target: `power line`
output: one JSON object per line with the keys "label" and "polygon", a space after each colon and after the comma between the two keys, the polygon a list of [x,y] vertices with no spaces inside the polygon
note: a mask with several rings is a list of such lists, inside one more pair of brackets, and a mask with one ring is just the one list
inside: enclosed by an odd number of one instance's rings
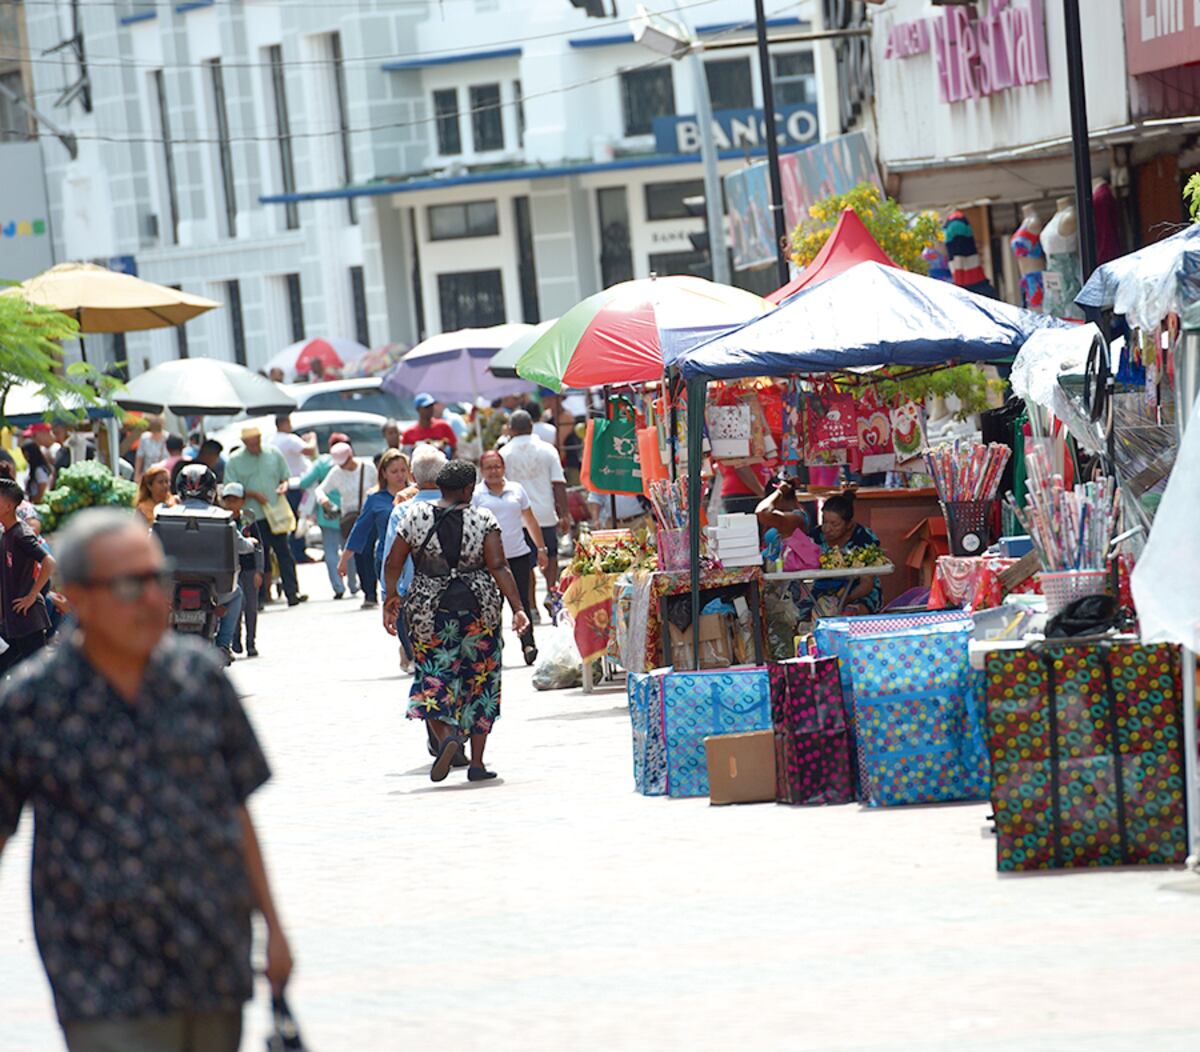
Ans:
{"label": "power line", "polygon": [[[618,18],[607,23],[487,42],[486,49],[509,47],[536,41],[595,32],[631,24],[638,16]],[[413,52],[342,58],[340,65],[344,67],[469,53],[460,47],[429,49]],[[168,64],[106,56],[93,57],[89,53],[86,63],[89,68],[107,69],[140,68],[169,70],[203,68],[204,62]],[[55,66],[73,70],[78,68],[78,60],[69,54],[48,58],[41,52],[28,49],[0,47],[0,58],[26,62],[32,65]],[[297,59],[286,61],[288,67],[328,67],[337,64],[333,59]],[[269,62],[222,62],[225,69],[270,69]],[[682,6],[685,11],[713,4],[720,0],[692,0]],[[48,6],[56,4],[61,0],[24,0],[25,4],[42,3]],[[91,3],[119,6],[121,0],[87,0]],[[311,6],[326,8],[342,6],[337,4],[315,3]]]}
{"label": "power line", "polygon": [[[116,144],[144,145],[169,143],[173,146],[237,144],[275,142],[279,140],[278,131],[263,134],[241,135],[225,138],[170,136],[168,140],[159,135],[121,136],[102,133],[76,133],[75,138],[81,142],[89,141]],[[452,115],[457,119],[500,109],[511,109],[529,100],[555,95],[600,83],[628,72],[637,72],[663,65],[664,58],[656,57],[644,63],[611,70],[593,77],[563,85],[499,104],[459,109]],[[396,131],[431,125],[451,114],[435,114],[428,117],[407,121],[388,122],[356,128],[331,128],[319,131],[291,132],[287,138],[293,140],[311,140],[388,131]],[[728,27],[715,35],[714,39],[749,28],[755,23],[751,21]],[[12,137],[23,139],[58,138],[53,134],[40,131],[31,136],[17,135]],[[804,0],[796,0],[771,13],[779,14],[803,5]]]}

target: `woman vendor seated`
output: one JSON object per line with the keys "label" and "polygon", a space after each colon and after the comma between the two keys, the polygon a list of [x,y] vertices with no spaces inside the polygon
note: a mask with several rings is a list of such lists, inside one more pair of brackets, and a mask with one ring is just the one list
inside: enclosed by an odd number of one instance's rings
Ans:
{"label": "woman vendor seated", "polygon": [[[849,615],[860,615],[878,613],[882,607],[882,585],[879,577],[854,578],[821,580],[813,583],[812,589],[814,610],[819,617],[840,612]],[[854,520],[854,505],[852,497],[840,493],[825,500],[822,508],[821,525],[810,531],[809,536],[826,552],[838,550],[848,553],[853,550],[878,545],[879,541],[872,531]],[[836,606],[840,598],[841,610],[828,609],[831,601]]]}

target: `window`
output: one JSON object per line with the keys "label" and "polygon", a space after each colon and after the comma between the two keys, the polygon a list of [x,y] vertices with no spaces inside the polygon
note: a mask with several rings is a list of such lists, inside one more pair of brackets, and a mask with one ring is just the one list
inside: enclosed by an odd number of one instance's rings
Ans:
{"label": "window", "polygon": [[226,307],[230,318],[233,349],[235,362],[244,366],[247,365],[246,345],[240,283],[237,279],[226,283]]}
{"label": "window", "polygon": [[[353,170],[345,72],[340,33],[334,32],[331,36],[331,52],[334,65],[334,83],[339,131],[339,140],[341,153],[343,182],[348,186],[353,183]],[[358,223],[356,202],[352,197],[346,200],[349,222],[354,225]]]}
{"label": "window", "polygon": [[237,237],[237,215],[236,192],[226,98],[223,80],[223,73],[219,58],[207,63],[211,80],[215,121],[218,142],[217,146],[226,220],[226,231],[229,237]]}
{"label": "window", "polygon": [[498,236],[498,208],[494,200],[446,205],[430,206],[428,210],[429,222],[429,237],[431,241],[490,236]]}
{"label": "window", "polygon": [[537,285],[536,262],[534,252],[529,197],[521,196],[514,199],[514,213],[518,250],[518,269],[523,322],[534,325],[540,321],[540,308]]}
{"label": "window", "polygon": [[[8,95],[0,94],[0,142],[11,142],[30,138],[32,131],[30,117]],[[25,100],[26,94],[20,70],[13,69],[0,74],[0,85],[19,98]]]}
{"label": "window", "polygon": [[630,136],[648,134],[652,132],[654,118],[660,116],[673,116],[676,112],[671,68],[666,66],[628,71],[621,74],[623,108],[625,135]]}
{"label": "window", "polygon": [[817,103],[816,84],[813,55],[811,51],[799,51],[773,55],[773,88],[776,106],[786,106]]}
{"label": "window", "polygon": [[[177,357],[181,359],[189,358],[190,355],[186,325],[182,324],[173,327],[175,334],[177,353]],[[170,286],[177,291],[182,291],[182,286],[178,285]]]}
{"label": "window", "polygon": [[350,275],[356,339],[363,346],[370,347],[364,272],[363,267],[359,266],[350,267]]}
{"label": "window", "polygon": [[711,266],[707,252],[683,251],[651,254],[649,258],[650,271],[658,276],[679,275],[692,275],[711,276]]}
{"label": "window", "polygon": [[597,190],[597,202],[601,247],[600,261],[602,286],[607,288],[616,283],[633,279],[633,272],[627,192],[624,187],[610,187]]}
{"label": "window", "polygon": [[285,275],[285,284],[292,342],[299,342],[305,338],[305,328],[300,274],[295,273]]}
{"label": "window", "polygon": [[433,92],[437,140],[437,148],[440,155],[456,155],[462,153],[461,136],[458,109],[457,89],[444,89]]}
{"label": "window", "polygon": [[179,208],[176,177],[168,107],[165,88],[164,74],[162,70],[155,70],[152,75],[155,98],[158,112],[160,136],[162,144],[168,211],[168,223],[171,243],[178,243]]}
{"label": "window", "polygon": [[513,83],[513,92],[516,117],[518,146],[523,148],[525,133],[525,113],[523,101],[522,82],[516,79]]}
{"label": "window", "polygon": [[[267,49],[272,82],[281,175],[282,193],[293,195],[296,191],[294,160],[286,92],[285,75],[281,45],[274,45]],[[285,220],[287,229],[299,229],[299,206],[294,202],[285,204]]]}
{"label": "window", "polygon": [[678,182],[646,184],[645,189],[646,218],[650,221],[687,218],[689,214],[683,203],[683,198],[704,195],[704,184],[702,180],[690,180]]}
{"label": "window", "polygon": [[504,139],[499,84],[472,86],[469,90],[474,151],[479,152],[495,151],[504,149]]}
{"label": "window", "polygon": [[711,107],[714,112],[727,110],[750,109],[754,108],[751,66],[749,57],[705,61],[705,72],[711,99]]}
{"label": "window", "polygon": [[504,323],[506,319],[500,270],[480,271],[439,274],[438,281],[442,331],[451,331],[468,327],[486,327]]}

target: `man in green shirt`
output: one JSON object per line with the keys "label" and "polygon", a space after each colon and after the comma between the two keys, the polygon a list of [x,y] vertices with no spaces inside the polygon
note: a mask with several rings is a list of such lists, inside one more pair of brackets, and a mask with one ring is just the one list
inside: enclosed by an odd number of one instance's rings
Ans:
{"label": "man in green shirt", "polygon": [[[229,458],[225,471],[225,482],[241,483],[244,489],[247,509],[255,515],[255,528],[262,543],[264,552],[269,548],[275,553],[289,608],[306,600],[308,596],[299,594],[295,563],[288,544],[289,534],[274,534],[267,520],[265,506],[278,500],[288,489],[289,471],[283,456],[276,448],[263,448],[261,431],[256,427],[245,427],[241,433],[243,448]],[[269,572],[264,575],[259,605],[267,603],[269,596]]]}

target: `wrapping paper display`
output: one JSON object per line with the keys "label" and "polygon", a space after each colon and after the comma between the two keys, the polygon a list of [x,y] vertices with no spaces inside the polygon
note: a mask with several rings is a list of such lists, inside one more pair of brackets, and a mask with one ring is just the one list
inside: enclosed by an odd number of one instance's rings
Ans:
{"label": "wrapping paper display", "polygon": [[768,665],[776,755],[776,798],[779,803],[806,805],[851,803],[855,800],[849,727],[844,714],[837,660],[832,658],[801,658]]}
{"label": "wrapping paper display", "polygon": [[665,795],[667,770],[665,742],[663,736],[663,681],[667,670],[657,670],[650,673],[630,674],[626,680],[632,730],[633,769],[636,790],[644,796]]}
{"label": "wrapping paper display", "polygon": [[771,707],[768,675],[765,667],[744,668],[693,672],[669,672],[663,678],[663,734],[666,752],[666,793],[672,797],[709,796],[709,787],[704,740],[708,736],[771,729]]}
{"label": "wrapping paper display", "polygon": [[997,869],[1009,871],[1134,864],[1173,864],[1183,862],[1187,854],[1183,774],[1182,685],[1179,652],[1172,646],[1131,644],[1052,644],[1033,649],[992,652],[987,660],[987,710],[997,835]]}
{"label": "wrapping paper display", "polygon": [[873,807],[986,798],[988,789],[982,728],[982,704],[977,695],[978,677],[971,672],[968,655],[969,630],[940,631],[936,630],[888,636],[851,637],[849,644],[851,673],[854,684],[855,725],[864,802]]}

